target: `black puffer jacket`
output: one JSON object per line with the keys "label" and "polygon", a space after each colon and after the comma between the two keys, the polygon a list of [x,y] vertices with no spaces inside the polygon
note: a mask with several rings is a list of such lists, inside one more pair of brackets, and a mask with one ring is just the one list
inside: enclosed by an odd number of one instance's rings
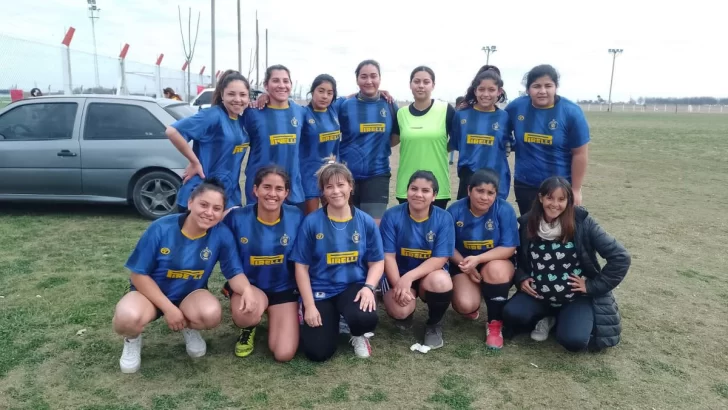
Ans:
{"label": "black puffer jacket", "polygon": [[[611,291],[625,278],[631,263],[631,257],[625,248],[611,236],[602,229],[584,207],[575,207],[576,229],[574,243],[586,281],[587,295],[593,297],[595,316],[595,328],[592,343],[598,348],[612,347],[619,343],[621,330],[621,319],[617,303]],[[530,265],[530,254],[529,249],[530,241],[527,236],[528,213],[519,218],[519,225],[520,245],[518,249],[518,266],[514,278],[515,283],[520,289],[520,283],[530,277],[527,270]],[[597,259],[597,253],[608,262],[601,268]]]}

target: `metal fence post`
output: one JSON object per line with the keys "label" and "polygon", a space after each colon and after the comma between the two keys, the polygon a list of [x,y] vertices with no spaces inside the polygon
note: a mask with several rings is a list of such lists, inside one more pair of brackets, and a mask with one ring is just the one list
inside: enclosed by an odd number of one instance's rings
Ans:
{"label": "metal fence post", "polygon": [[62,50],[62,67],[63,73],[64,95],[72,95],[73,91],[72,84],[71,68],[70,49],[70,44],[72,39],[75,32],[75,27],[70,27],[67,32],[62,42],[65,47]]}

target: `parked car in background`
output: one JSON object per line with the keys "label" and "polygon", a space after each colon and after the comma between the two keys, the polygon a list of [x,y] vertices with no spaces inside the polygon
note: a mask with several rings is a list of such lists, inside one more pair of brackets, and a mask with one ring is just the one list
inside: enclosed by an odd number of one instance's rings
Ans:
{"label": "parked car in background", "polygon": [[[190,106],[194,107],[198,110],[211,107],[212,102],[212,98],[215,88],[205,88],[191,101]],[[254,89],[251,92],[250,98],[252,102],[257,99],[257,98],[263,91]]]}
{"label": "parked car in background", "polygon": [[165,135],[166,127],[178,119],[193,115],[196,111],[188,103],[167,99],[154,99],[147,97],[100,95],[74,95],[70,96],[46,96],[17,101],[0,110],[0,201],[26,201],[124,203],[133,205],[143,217],[155,219],[177,211],[176,201],[182,173],[188,162],[169,141]]}

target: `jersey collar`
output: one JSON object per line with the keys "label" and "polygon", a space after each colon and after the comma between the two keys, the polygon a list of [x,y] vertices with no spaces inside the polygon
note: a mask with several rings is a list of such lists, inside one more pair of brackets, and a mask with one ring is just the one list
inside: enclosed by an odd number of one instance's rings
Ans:
{"label": "jersey collar", "polygon": [[412,220],[418,223],[424,222],[425,221],[430,218],[433,212],[434,208],[434,203],[430,205],[427,218],[426,218],[422,220],[417,220],[411,215],[409,205],[406,201],[405,204],[407,204],[406,209],[409,216]]}
{"label": "jersey collar", "polygon": [[279,223],[283,218],[284,208],[282,204],[279,217],[276,221],[272,223],[263,221],[259,218],[258,217],[258,204],[257,201],[254,205],[254,213],[258,222],[268,226],[273,226]]}
{"label": "jersey collar", "polygon": [[[327,205],[322,208],[325,215],[330,219],[335,222],[348,222],[334,219],[328,216],[328,205]],[[356,210],[356,209],[357,208],[352,205],[350,205],[351,213],[352,215],[350,220],[354,218]]]}
{"label": "jersey collar", "polygon": [[180,215],[178,219],[178,223],[181,234],[185,237],[191,240],[195,240],[203,237],[207,234],[207,230],[202,234],[196,237],[193,237],[189,236],[182,231],[182,229],[187,218],[190,214],[190,212],[188,209],[185,213]]}

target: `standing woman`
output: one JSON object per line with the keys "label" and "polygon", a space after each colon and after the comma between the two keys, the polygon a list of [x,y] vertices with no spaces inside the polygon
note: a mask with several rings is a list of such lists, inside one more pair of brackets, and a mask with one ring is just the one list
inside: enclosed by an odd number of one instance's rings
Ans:
{"label": "standing woman", "polygon": [[407,201],[386,211],[380,226],[385,255],[385,265],[386,279],[382,280],[385,307],[388,314],[397,321],[397,327],[408,328],[411,324],[418,296],[428,305],[429,315],[424,332],[424,344],[435,350],[444,345],[441,322],[451,302],[453,284],[446,267],[448,259],[453,256],[455,236],[452,218],[447,211],[433,205],[439,189],[437,180],[431,171],[419,171],[413,172],[408,182]]}
{"label": "standing woman", "polygon": [[312,361],[326,361],[336,352],[339,329],[339,320],[341,314],[350,327],[351,341],[357,357],[370,357],[372,347],[364,334],[374,331],[378,321],[374,292],[384,270],[382,243],[379,231],[372,217],[348,203],[355,183],[351,172],[342,164],[331,161],[322,167],[318,175],[319,188],[323,194],[326,206],[305,217],[290,257],[295,263],[295,276],[303,303],[304,324],[301,329],[301,340],[303,353]]}
{"label": "standing woman", "polygon": [[500,185],[497,189],[499,199],[507,199],[510,189],[511,175],[506,153],[506,145],[510,142],[511,128],[508,113],[498,108],[497,104],[505,101],[506,97],[499,69],[494,66],[483,66],[469,86],[463,102],[467,107],[457,111],[452,122],[452,132],[451,144],[452,148],[459,151],[457,168],[459,179],[458,200],[468,196],[468,183],[473,174],[478,170],[488,168],[496,171],[499,177]]}
{"label": "standing woman", "polygon": [[[551,327],[556,326],[556,339],[567,350],[576,352],[592,347],[599,349],[614,346],[619,343],[621,330],[620,315],[612,290],[620,284],[629,270],[631,257],[624,247],[601,228],[583,207],[575,207],[573,191],[564,177],[550,177],[541,184],[531,210],[520,218],[520,246],[518,250],[518,265],[514,280],[519,290],[507,303],[503,312],[505,324],[510,327],[531,329],[536,325],[531,337],[541,342],[547,338]],[[597,259],[597,254],[607,261],[602,268]],[[554,315],[556,320],[545,318]]]}
{"label": "standing woman", "polygon": [[[209,109],[198,111],[195,115],[179,120],[167,127],[166,134],[172,143],[189,161],[182,186],[177,197],[177,205],[182,212],[186,211],[186,207],[191,193],[206,178],[214,178],[222,182],[227,199],[226,209],[241,205],[241,191],[239,182],[242,163],[250,141],[246,132],[241,128],[239,118],[248,107],[250,86],[246,78],[236,71],[228,70],[221,76],[213,94],[212,105]],[[194,141],[190,148],[189,141]]]}
{"label": "standing woman", "polygon": [[355,71],[360,92],[355,97],[344,101],[339,112],[342,136],[340,148],[341,159],[351,171],[355,180],[353,203],[356,207],[373,217],[378,224],[387,207],[389,199],[389,183],[391,176],[390,162],[391,148],[399,143],[399,127],[397,121],[397,103],[388,103],[379,90],[381,76],[379,63],[373,60],[365,60],[360,63]]}
{"label": "standing woman", "polygon": [[242,312],[251,312],[257,309],[254,291],[244,274],[232,233],[225,225],[219,224],[225,209],[225,190],[219,182],[212,180],[205,180],[193,190],[189,199],[186,213],[169,215],[151,223],[140,239],[125,265],[131,272],[130,290],[116,305],[112,323],[115,332],[124,336],[124,349],[119,363],[122,373],[134,373],[139,369],[141,362],[142,333],[146,325],[162,316],[171,330],[181,332],[185,338],[187,354],[192,357],[200,357],[206,355],[206,343],[198,331],[218,327],[222,314],[220,303],[207,289],[208,279],[214,267],[218,264],[231,289],[241,296],[233,308]]}
{"label": "standing woman", "polygon": [[397,120],[400,131],[400,152],[399,167],[397,173],[396,196],[400,204],[405,202],[408,195],[408,182],[411,175],[418,170],[427,170],[432,172],[440,185],[440,189],[434,202],[435,206],[445,209],[448,202],[451,198],[450,189],[450,175],[448,163],[448,137],[455,112],[454,108],[446,102],[430,98],[435,85],[435,74],[431,68],[424,66],[418,66],[412,72],[410,78],[410,87],[415,101],[407,107],[403,107],[397,111]]}
{"label": "standing woman", "polygon": [[339,156],[339,146],[341,138],[337,107],[345,100],[337,98],[337,88],[335,79],[327,74],[321,74],[314,79],[310,92],[311,101],[309,105],[305,107],[305,119],[301,136],[300,153],[300,160],[302,184],[305,198],[305,214],[309,214],[318,209],[321,195],[317,182],[316,174],[328,157],[332,157],[338,160]]}
{"label": "standing woman", "polygon": [[259,169],[255,176],[253,190],[258,202],[231,211],[223,221],[231,230],[236,241],[243,268],[252,286],[257,308],[253,311],[243,312],[237,309],[241,296],[232,290],[227,283],[222,292],[231,299],[232,320],[242,330],[235,346],[235,356],[246,357],[253,352],[256,327],[267,310],[269,326],[268,345],[276,360],[282,362],[290,361],[295,355],[299,342],[298,297],[292,264],[288,259],[304,215],[294,206],[283,204],[290,191],[290,178],[280,166],[270,165]]}
{"label": "standing woman", "polygon": [[269,165],[278,165],[284,169],[291,179],[291,190],[287,202],[298,207],[303,210],[305,200],[301,180],[300,168],[299,147],[304,119],[304,108],[296,104],[290,105],[289,100],[292,85],[289,71],[284,65],[272,65],[265,70],[264,86],[269,99],[267,105],[259,110],[253,109],[247,110],[243,118],[245,128],[250,136],[250,144],[251,150],[245,173],[246,178],[245,185],[246,204],[251,204],[255,202],[256,198],[253,192],[254,176],[261,167]]}
{"label": "standing woman", "polygon": [[512,282],[514,271],[513,256],[519,243],[517,221],[515,211],[509,203],[498,194],[499,184],[499,175],[492,169],[480,169],[473,174],[467,184],[468,196],[453,203],[448,209],[455,223],[455,252],[451,258],[450,271],[454,287],[453,304],[454,311],[474,320],[478,318],[481,298],[485,300],[487,312],[486,347],[499,349],[503,347],[502,324],[502,314]]}
{"label": "standing woman", "polygon": [[514,186],[516,200],[521,216],[527,212],[536,198],[540,184],[550,176],[561,176],[570,182],[573,189],[575,205],[582,205],[582,186],[586,172],[588,159],[589,127],[583,112],[579,106],[567,99],[557,95],[559,75],[551,65],[539,65],[530,70],[525,77],[527,94],[514,100],[506,107],[512,126],[515,139],[515,163]]}

